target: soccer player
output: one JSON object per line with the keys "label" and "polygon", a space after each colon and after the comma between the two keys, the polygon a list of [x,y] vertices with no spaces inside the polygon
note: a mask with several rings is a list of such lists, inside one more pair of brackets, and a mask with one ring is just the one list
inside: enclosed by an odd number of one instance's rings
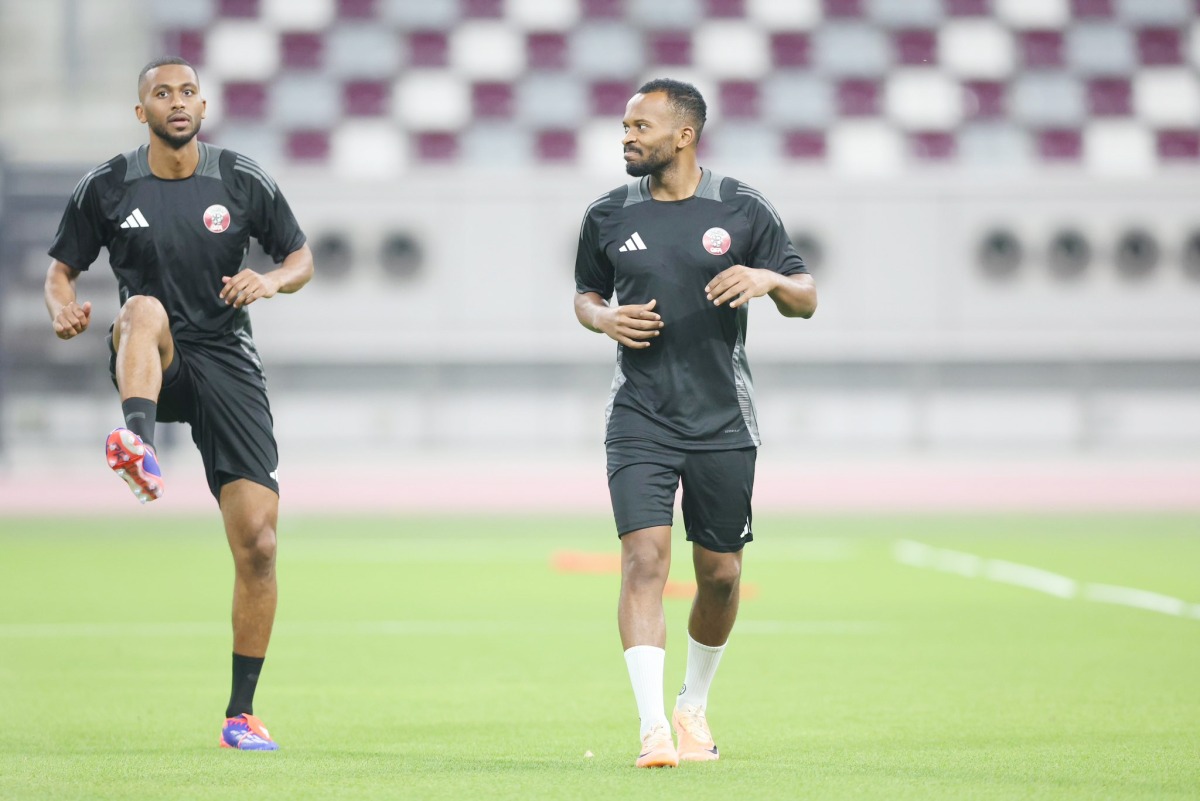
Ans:
{"label": "soccer player", "polygon": [[[218,501],[235,566],[233,605],[233,681],[219,745],[242,750],[275,750],[279,748],[251,709],[276,611],[277,450],[262,364],[252,340],[248,306],[263,298],[299,290],[313,275],[313,260],[304,235],[274,180],[250,158],[196,140],[206,108],[195,69],[182,58],[151,61],[139,74],[137,118],[149,128],[149,144],[113,158],[84,175],[70,198],[51,248],[44,298],[57,336],[65,341],[81,334],[90,326],[91,304],[77,302],[75,282],[105,247],[119,285],[121,308],[109,330],[110,374],[119,392],[125,424],[107,436],[107,461],[143,504],[163,496],[164,481],[154,446],[155,421],[187,421],[201,454],[210,490]],[[279,266],[263,274],[244,268],[249,237],[254,236]]]}
{"label": "soccer player", "polygon": [[[623,122],[625,171],[636,179],[594,200],[584,215],[577,249],[575,311],[579,323],[618,342],[615,376],[606,415],[607,475],[623,560],[617,620],[642,728],[638,767],[676,766],[679,761],[715,761],[719,755],[706,719],[709,689],[737,615],[743,546],[753,539],[751,499],[759,434],[745,346],[749,301],[766,295],[784,316],[809,318],[817,306],[815,284],[788,238],[776,210],[756,189],[698,166],[696,149],[706,118],[706,103],[694,86],[667,78],[646,82],[629,101]],[[674,498],[681,481],[684,525],[691,543],[697,590],[689,615],[687,672],[670,720],[679,741],[676,748],[664,711],[663,676],[666,634],[662,595],[669,571]]]}

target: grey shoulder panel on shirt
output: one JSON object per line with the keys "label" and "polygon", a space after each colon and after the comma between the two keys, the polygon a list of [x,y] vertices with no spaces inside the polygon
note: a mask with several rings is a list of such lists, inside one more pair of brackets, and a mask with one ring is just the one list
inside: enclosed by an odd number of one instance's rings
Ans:
{"label": "grey shoulder panel on shirt", "polygon": [[148,160],[148,145],[144,144],[136,149],[123,154],[126,162],[126,170],[124,178],[126,184],[151,175]]}
{"label": "grey shoulder panel on shirt", "polygon": [[[707,169],[702,169],[702,175],[693,196],[714,200],[721,201],[721,192],[726,178]],[[649,176],[638,179],[627,184],[627,194],[622,207],[626,207],[652,199],[649,187]]]}
{"label": "grey shoulder panel on shirt", "polygon": [[[220,179],[220,158],[223,148],[199,141],[199,159],[194,175]],[[148,162],[148,145],[143,145],[138,148],[123,154],[126,162],[126,170],[124,178],[124,182],[128,183],[152,175]]]}
{"label": "grey shoulder panel on shirt", "polygon": [[649,182],[649,177],[647,176],[627,183],[627,194],[622,207],[627,207],[650,199]]}
{"label": "grey shoulder panel on shirt", "polygon": [[693,196],[718,201],[722,201],[721,193],[726,177],[706,169],[702,169],[702,177]]}
{"label": "grey shoulder panel on shirt", "polygon": [[224,151],[222,147],[199,142],[200,156],[195,175],[205,177],[220,179],[220,157]]}

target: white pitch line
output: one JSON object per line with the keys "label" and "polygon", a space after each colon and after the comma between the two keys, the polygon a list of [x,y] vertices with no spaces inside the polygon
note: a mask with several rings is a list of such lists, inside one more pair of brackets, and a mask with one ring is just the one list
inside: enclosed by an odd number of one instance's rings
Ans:
{"label": "white pitch line", "polygon": [[902,564],[915,567],[928,567],[932,565],[935,549],[923,543],[910,540],[897,540],[893,545],[893,554],[895,559]]}
{"label": "white pitch line", "polygon": [[985,567],[985,561],[976,555],[947,549],[939,549],[936,554],[935,561],[935,566],[938,570],[967,577],[977,577]]}
{"label": "white pitch line", "polygon": [[979,578],[1034,590],[1068,600],[1078,598],[1088,601],[1125,606],[1180,617],[1189,617],[1200,620],[1200,604],[1191,604],[1181,599],[1147,590],[1099,583],[1082,583],[1073,578],[1036,567],[997,559],[988,559],[968,553],[936,547],[910,540],[897,540],[893,546],[893,554],[896,561],[904,565],[959,575],[970,578]]}
{"label": "white pitch line", "polygon": [[1181,599],[1146,590],[1106,584],[1091,584],[1086,587],[1085,600],[1133,607],[1175,616],[1185,616],[1192,605]]}
{"label": "white pitch line", "polygon": [[937,548],[919,542],[908,540],[899,540],[894,545],[893,553],[897,561],[910,566],[926,568],[968,577],[977,577],[982,572],[984,560],[976,555],[947,549]]}
{"label": "white pitch line", "polygon": [[985,577],[990,580],[1022,587],[1067,599],[1074,598],[1078,593],[1078,584],[1074,579],[1035,567],[995,559],[986,561]]}

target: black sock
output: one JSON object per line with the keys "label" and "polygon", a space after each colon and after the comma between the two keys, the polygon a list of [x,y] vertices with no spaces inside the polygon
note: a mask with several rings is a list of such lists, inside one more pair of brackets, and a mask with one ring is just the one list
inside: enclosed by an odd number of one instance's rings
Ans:
{"label": "black sock", "polygon": [[231,697],[226,712],[226,717],[233,717],[242,713],[253,714],[253,699],[258,679],[266,657],[257,658],[240,655],[235,652],[233,656],[232,685]]}
{"label": "black sock", "polygon": [[126,427],[141,438],[144,443],[153,447],[157,402],[144,398],[132,397],[122,401],[122,411],[125,421]]}

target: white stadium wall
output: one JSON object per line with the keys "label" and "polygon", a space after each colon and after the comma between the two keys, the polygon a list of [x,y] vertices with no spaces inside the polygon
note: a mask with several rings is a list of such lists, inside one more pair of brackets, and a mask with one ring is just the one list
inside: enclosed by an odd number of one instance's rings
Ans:
{"label": "white stadium wall", "polygon": [[[816,248],[820,309],[811,321],[783,319],[766,300],[752,306],[748,348],[758,385],[764,429],[771,445],[806,449],[1083,451],[1101,448],[1183,452],[1200,444],[1200,278],[1187,244],[1200,228],[1200,198],[1190,175],[1140,183],[1101,184],[1072,177],[982,182],[946,176],[891,182],[847,182],[814,172],[755,174],[739,174],[773,200],[790,231]],[[321,444],[330,408],[344,409],[339,437],[430,448],[506,445],[559,448],[596,442],[616,346],[577,325],[572,310],[574,249],[582,210],[598,193],[624,179],[619,172],[606,181],[555,170],[484,173],[438,169],[384,184],[333,185],[300,171],[278,177],[318,253],[317,277],[304,291],[253,307],[255,335],[268,366],[277,416],[296,439]],[[89,426],[54,426],[65,407],[87,407],[72,419],[104,418],[110,403],[101,338],[62,344],[51,337],[34,286],[27,292],[9,292],[3,307],[9,342],[30,343],[31,358],[11,371],[5,417],[9,440],[45,436],[71,440]],[[103,262],[79,281],[99,321],[115,314],[115,286]],[[1144,272],[1121,267],[1120,240],[1130,231],[1143,231],[1157,244],[1158,260]],[[1066,229],[1082,235],[1091,254],[1085,266],[1056,272],[1049,246]],[[980,246],[995,230],[1009,231],[1021,246],[1019,263],[987,272]],[[54,392],[38,365],[71,371],[99,395],[63,395],[52,418],[44,392]],[[412,274],[390,274],[380,249],[394,234],[410,238],[418,254]],[[33,277],[44,269],[44,257],[34,252],[27,267]]]}

